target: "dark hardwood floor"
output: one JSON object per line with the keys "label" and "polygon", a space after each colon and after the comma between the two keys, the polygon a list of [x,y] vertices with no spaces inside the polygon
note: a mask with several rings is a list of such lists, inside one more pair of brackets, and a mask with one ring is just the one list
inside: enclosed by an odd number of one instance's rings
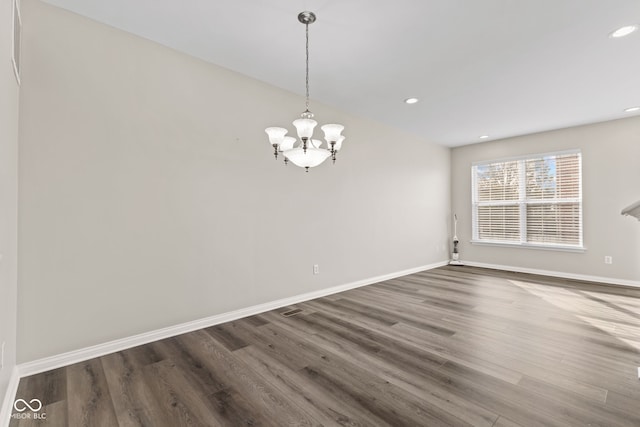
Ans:
{"label": "dark hardwood floor", "polygon": [[[389,426],[640,426],[640,290],[467,267],[443,267],[338,294],[171,338],[22,379],[16,398],[42,400],[46,420],[13,419],[10,426],[301,426]],[[299,308],[301,312],[286,318],[280,313]]]}

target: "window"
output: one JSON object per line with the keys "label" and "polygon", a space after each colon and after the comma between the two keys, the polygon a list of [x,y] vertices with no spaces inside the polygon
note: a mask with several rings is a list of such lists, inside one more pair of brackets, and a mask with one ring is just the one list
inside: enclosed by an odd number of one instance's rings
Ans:
{"label": "window", "polygon": [[475,164],[472,168],[473,190],[472,198],[473,214],[473,242],[496,243],[525,246],[576,249],[583,249],[582,229],[581,153],[577,151],[560,153],[535,155],[524,158]]}

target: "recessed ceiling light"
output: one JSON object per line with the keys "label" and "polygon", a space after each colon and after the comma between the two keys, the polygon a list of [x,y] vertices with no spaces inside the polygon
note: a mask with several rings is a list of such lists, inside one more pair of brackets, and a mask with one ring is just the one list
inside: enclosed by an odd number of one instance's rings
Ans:
{"label": "recessed ceiling light", "polygon": [[634,32],[638,29],[638,25],[629,25],[620,28],[610,33],[610,37],[613,38],[620,38],[629,35]]}
{"label": "recessed ceiling light", "polygon": [[408,98],[403,101],[407,104],[414,104],[418,102],[419,101],[418,98],[412,97],[413,98]]}
{"label": "recessed ceiling light", "polygon": [[640,111],[640,106],[634,106],[636,107],[631,107],[624,110],[626,112],[633,112]]}
{"label": "recessed ceiling light", "polygon": [[482,135],[478,138],[481,139],[485,139],[489,138],[489,135]]}

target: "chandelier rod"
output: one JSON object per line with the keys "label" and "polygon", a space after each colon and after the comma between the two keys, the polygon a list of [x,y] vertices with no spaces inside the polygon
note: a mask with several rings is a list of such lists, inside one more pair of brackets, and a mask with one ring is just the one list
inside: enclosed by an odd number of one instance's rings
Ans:
{"label": "chandelier rod", "polygon": [[309,21],[307,21],[306,23],[305,21],[306,33],[306,112],[309,112]]}

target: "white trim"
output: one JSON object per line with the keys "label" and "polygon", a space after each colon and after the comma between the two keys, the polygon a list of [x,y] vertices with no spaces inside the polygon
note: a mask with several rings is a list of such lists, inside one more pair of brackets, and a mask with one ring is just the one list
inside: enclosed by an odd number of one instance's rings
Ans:
{"label": "white trim", "polygon": [[555,271],[527,268],[490,264],[465,260],[464,264],[468,266],[524,273],[562,278],[606,284],[640,288],[640,281],[618,279],[614,278],[570,273]]}
{"label": "white trim", "polygon": [[269,302],[233,311],[140,334],[48,357],[18,365],[20,377],[24,377],[58,368],[126,349],[223,323],[254,315],[279,308],[364,286],[423,271],[443,266],[448,264],[448,260],[362,280]]}
{"label": "white trim", "polygon": [[518,248],[544,250],[570,252],[583,253],[587,251],[587,248],[578,246],[571,246],[547,244],[538,244],[514,242],[502,241],[474,240],[469,241],[473,245],[486,246]]}
{"label": "white trim", "polygon": [[[11,48],[11,60],[15,76],[18,86],[21,86],[20,69],[21,65],[20,61],[22,52],[21,53],[22,30],[22,22],[20,9],[20,5],[18,4],[18,0],[13,0],[12,17],[12,25]],[[16,30],[15,26],[16,18],[17,17],[19,26],[18,30],[19,34],[19,39],[17,49],[17,53],[19,57],[17,64],[16,59],[16,45],[15,38]]]}
{"label": "white trim", "polygon": [[569,150],[556,151],[552,152],[538,153],[527,154],[516,156],[505,157],[494,159],[478,161],[472,163],[471,166],[480,166],[489,165],[493,163],[509,162],[514,161],[526,160],[551,156],[558,156],[576,154],[581,153],[581,149],[567,149]]}
{"label": "white trim", "polygon": [[10,422],[10,418],[12,411],[15,398],[20,378],[18,366],[14,366],[12,371],[2,404],[0,408],[0,427],[8,427]]}

